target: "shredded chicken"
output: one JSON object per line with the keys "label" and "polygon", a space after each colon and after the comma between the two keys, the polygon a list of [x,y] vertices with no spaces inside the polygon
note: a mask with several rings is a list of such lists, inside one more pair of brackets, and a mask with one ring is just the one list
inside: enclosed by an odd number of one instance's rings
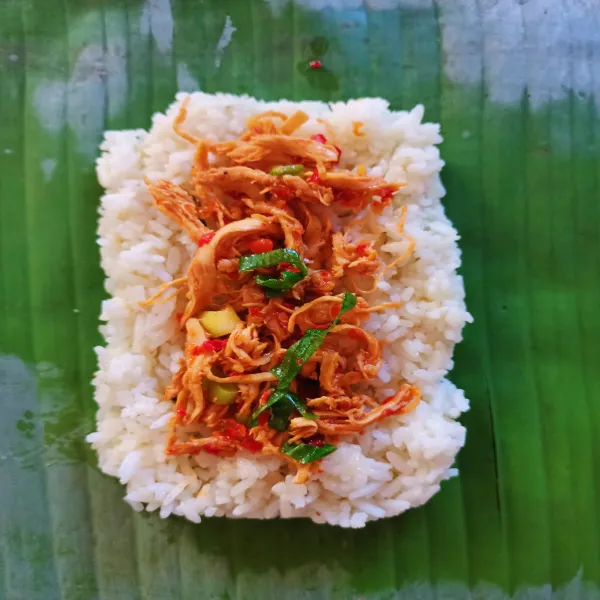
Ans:
{"label": "shredded chicken", "polygon": [[[398,302],[372,306],[360,295],[352,296],[366,278],[374,289],[382,272],[407,260],[415,244],[410,237],[407,254],[386,266],[378,257],[378,239],[357,239],[347,233],[359,210],[381,211],[401,185],[366,175],[366,166],[359,165],[356,173],[338,168],[341,150],[322,135],[304,137],[300,134],[309,117],[301,111],[288,115],[271,110],[248,119],[248,128],[237,140],[218,142],[197,139],[184,130],[188,103],[184,101],[173,130],[196,148],[191,178],[181,186],[169,181],[145,182],[158,209],[182,228],[198,247],[185,276],[161,286],[142,306],[162,303],[185,290],[187,303],[177,322],[185,334],[184,356],[163,397],[174,404],[166,451],[168,455],[207,453],[227,457],[239,451],[278,455],[296,474],[295,481],[302,483],[321,471],[321,458],[335,449],[340,436],[352,435],[383,419],[410,412],[420,401],[420,391],[410,384],[401,384],[396,394],[382,402],[367,393],[382,364],[382,343],[362,326],[372,312],[395,308]],[[354,122],[354,135],[361,137],[363,124]],[[335,142],[330,125],[324,123],[327,136]],[[397,229],[402,234],[406,210]],[[163,292],[176,287],[167,298]],[[268,261],[267,256],[286,256]]]}
{"label": "shredded chicken", "polygon": [[312,183],[296,175],[275,176],[258,169],[242,166],[232,166],[215,168],[207,171],[198,172],[193,179],[193,184],[202,188],[210,187],[224,193],[234,193],[236,197],[245,196],[253,200],[262,200],[265,194],[284,200],[296,198],[308,203],[321,203],[329,206],[334,200],[333,192],[329,187],[316,183]]}
{"label": "shredded chicken", "polygon": [[[328,435],[346,435],[362,431],[366,427],[383,418],[398,414],[404,414],[414,409],[420,400],[420,392],[417,387],[405,384],[395,395],[376,407],[365,411],[359,417],[350,419],[336,419],[320,418],[316,420],[317,425],[319,432]],[[316,410],[317,417],[321,415],[321,411]]]}
{"label": "shredded chicken", "polygon": [[148,188],[158,209],[165,215],[181,226],[192,240],[199,240],[202,235],[210,231],[200,220],[197,207],[192,196],[179,186],[169,181],[162,180],[156,183],[147,182]]}
{"label": "shredded chicken", "polygon": [[230,257],[235,250],[235,243],[244,238],[254,235],[277,235],[279,231],[277,227],[267,222],[257,219],[248,218],[243,220],[231,223],[221,228],[215,235],[210,242],[197,249],[188,269],[188,302],[182,320],[182,324],[193,315],[197,315],[202,310],[210,305],[215,294],[224,291],[223,282],[219,280],[219,275],[216,263],[221,256]]}
{"label": "shredded chicken", "polygon": [[216,154],[227,156],[235,164],[242,164],[264,162],[271,164],[288,164],[300,162],[313,166],[320,162],[326,165],[332,165],[338,162],[338,154],[335,147],[308,139],[276,134],[269,135],[259,135],[252,137],[250,141],[242,141],[234,143],[228,142],[213,145],[213,149]]}

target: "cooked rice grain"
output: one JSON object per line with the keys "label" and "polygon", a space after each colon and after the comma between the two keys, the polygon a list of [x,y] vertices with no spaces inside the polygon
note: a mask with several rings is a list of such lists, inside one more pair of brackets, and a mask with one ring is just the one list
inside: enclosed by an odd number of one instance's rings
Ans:
{"label": "cooked rice grain", "polygon": [[[103,303],[101,319],[106,346],[97,348],[99,368],[94,379],[98,430],[87,438],[99,454],[100,468],[127,486],[126,501],[136,510],[159,510],[161,518],[176,514],[198,523],[202,515],[255,518],[310,517],[314,522],[361,528],[367,521],[392,516],[424,503],[439,490],[440,482],[457,474],[452,462],[465,440],[465,428],[455,420],[469,407],[463,393],[444,377],[452,366],[452,350],[470,316],[465,308],[462,278],[455,272],[461,263],[457,233],[446,217],[439,199],[445,194],[438,175],[442,165],[436,145],[441,141],[438,124],[422,123],[423,107],[394,113],[383,99],[362,99],[328,105],[320,102],[264,102],[248,97],[196,93],[192,95],[184,128],[194,136],[216,140],[236,139],[250,116],[268,109],[289,113],[301,108],[313,118],[296,133],[305,136],[324,132],[316,118],[326,118],[343,152],[342,166],[366,165],[368,173],[407,183],[382,215],[364,220],[361,234],[387,238],[381,252],[387,263],[406,251],[409,241],[396,227],[404,204],[407,208],[405,232],[416,241],[415,251],[405,264],[389,270],[368,302],[405,302],[401,308],[372,315],[366,327],[384,341],[384,365],[379,375],[379,396],[391,395],[405,379],[423,389],[423,400],[411,414],[392,417],[353,438],[345,438],[336,451],[323,461],[323,473],[304,484],[293,484],[293,474],[284,475],[280,458],[240,453],[230,459],[209,455],[165,457],[164,449],[172,406],[161,401],[162,391],[177,369],[184,341],[173,316],[182,309],[174,300],[145,309],[138,302],[151,296],[163,282],[182,276],[196,247],[175,224],[155,209],[142,178],[166,178],[181,183],[188,178],[195,148],[174,133],[171,125],[186,94],[180,94],[165,114],[155,114],[151,131],[107,131],[97,164],[98,179],[106,191],[101,201],[98,241],[110,299]],[[352,121],[364,122],[363,137],[354,136]]]}

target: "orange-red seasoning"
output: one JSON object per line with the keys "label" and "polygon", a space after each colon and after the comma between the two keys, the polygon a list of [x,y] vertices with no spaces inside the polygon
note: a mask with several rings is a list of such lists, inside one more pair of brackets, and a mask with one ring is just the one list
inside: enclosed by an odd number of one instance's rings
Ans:
{"label": "orange-red seasoning", "polygon": [[323,438],[319,436],[320,437],[314,436],[316,437],[311,438],[307,441],[308,445],[319,447],[323,447],[324,442]]}
{"label": "orange-red seasoning", "polygon": [[348,336],[353,339],[358,340],[363,340],[364,336],[358,331],[354,329],[352,329],[348,332]]}
{"label": "orange-red seasoning", "polygon": [[328,143],[327,142],[327,138],[324,135],[320,134],[318,134],[311,136],[311,140],[324,144]]}
{"label": "orange-red seasoning", "polygon": [[201,450],[205,452],[213,455],[220,456],[221,454],[221,450],[218,445],[209,443],[202,446]]}
{"label": "orange-red seasoning", "polygon": [[227,419],[223,425],[223,434],[227,437],[235,439],[243,439],[247,434],[247,428],[243,424],[239,423],[232,419]]}
{"label": "orange-red seasoning", "polygon": [[341,159],[342,151],[340,147],[336,145],[334,145],[334,147],[336,150],[338,154],[337,164],[338,163],[339,163]]}
{"label": "orange-red seasoning", "polygon": [[313,183],[319,185],[323,184],[322,183],[322,179],[320,178],[317,170],[315,170],[311,176],[307,181],[309,183]]}
{"label": "orange-red seasoning", "polygon": [[281,271],[285,270],[288,271],[295,273],[299,273],[300,271],[299,269],[289,263],[285,262],[279,265]]}
{"label": "orange-red seasoning", "polygon": [[287,188],[286,186],[280,186],[282,185],[278,186],[275,186],[271,189],[272,193],[279,197],[288,200],[286,199],[291,199],[294,195],[292,191]]}
{"label": "orange-red seasoning", "polygon": [[210,232],[201,236],[198,240],[197,244],[200,248],[201,247],[210,243],[215,236],[215,232]]}
{"label": "orange-red seasoning", "polygon": [[241,441],[241,446],[253,454],[259,452],[263,447],[262,443],[259,442],[248,436]]}
{"label": "orange-red seasoning", "polygon": [[[272,388],[264,391],[259,400],[259,405],[264,405],[273,392]],[[260,413],[263,414],[265,413]]]}
{"label": "orange-red seasoning", "polygon": [[250,251],[255,254],[259,254],[269,252],[273,250],[274,244],[272,240],[268,238],[258,238],[258,239],[251,241],[248,245]]}
{"label": "orange-red seasoning", "polygon": [[203,353],[216,352],[223,350],[227,344],[227,340],[222,340],[217,339],[213,340],[208,340],[204,342],[199,346],[195,346],[192,350],[192,355],[196,356]]}
{"label": "orange-red seasoning", "polygon": [[361,256],[365,254],[368,247],[368,244],[364,243],[359,243],[356,248],[358,254],[361,255]]}

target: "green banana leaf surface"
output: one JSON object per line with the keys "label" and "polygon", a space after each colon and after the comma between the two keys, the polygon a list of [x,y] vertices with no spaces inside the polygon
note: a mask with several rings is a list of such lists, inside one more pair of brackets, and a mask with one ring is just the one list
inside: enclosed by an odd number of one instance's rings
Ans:
{"label": "green banana leaf surface", "polygon": [[[600,187],[600,11],[595,1],[549,0],[0,0],[0,598],[10,600],[241,599],[246,600],[600,598]],[[104,129],[149,128],[152,113],[165,109],[177,90],[246,93],[262,98],[336,100],[381,95],[396,109],[424,104],[426,120],[442,123],[446,210],[460,232],[468,307],[475,317],[455,355],[454,382],[465,390],[472,409],[462,418],[469,435],[458,461],[461,476],[446,483],[429,505],[357,530],[343,530],[306,521],[204,519],[200,525],[130,510],[118,482],[101,474],[83,437],[93,429],[95,410],[90,382],[94,371],[100,304],[105,295],[95,232],[100,189],[93,170]],[[325,68],[311,71],[306,64],[317,57]]]}

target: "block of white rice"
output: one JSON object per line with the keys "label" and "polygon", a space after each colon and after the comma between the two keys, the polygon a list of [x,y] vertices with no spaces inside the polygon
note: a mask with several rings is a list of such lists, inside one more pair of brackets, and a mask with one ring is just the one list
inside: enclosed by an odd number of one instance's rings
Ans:
{"label": "block of white rice", "polygon": [[[337,451],[323,460],[323,472],[304,484],[295,484],[278,457],[239,453],[230,458],[208,455],[166,457],[164,451],[172,405],[161,400],[164,387],[169,383],[183,351],[183,336],[174,323],[175,299],[148,309],[139,307],[149,290],[183,275],[196,247],[180,228],[155,209],[143,179],[165,178],[181,184],[189,177],[194,147],[173,132],[173,121],[186,94],[180,94],[165,114],[154,115],[151,130],[107,131],[97,164],[98,179],[106,191],[101,199],[98,241],[110,299],[103,303],[101,319],[106,346],[97,348],[99,368],[94,380],[98,430],[87,438],[98,452],[100,468],[126,485],[125,499],[135,510],[158,510],[162,518],[175,513],[198,523],[202,515],[254,518],[307,517],[316,522],[358,528],[370,520],[392,516],[424,503],[439,490],[440,482],[457,474],[452,462],[465,441],[465,428],[455,420],[469,407],[463,393],[444,377],[452,366],[453,347],[461,338],[462,327],[472,319],[465,308],[463,283],[456,271],[460,264],[457,233],[446,217],[440,199],[445,192],[438,175],[443,164],[436,145],[441,142],[438,124],[422,123],[423,106],[395,113],[383,99],[369,98],[329,104],[318,102],[270,102],[224,94],[193,93],[190,100],[185,128],[199,138],[228,140],[240,137],[250,116],[270,109],[290,114],[299,109],[313,117],[296,134],[306,136],[321,132],[315,118],[325,119],[343,153],[342,165],[349,168],[363,163],[371,174],[404,184],[390,207],[366,226],[376,235],[385,234],[387,241],[381,249],[391,259],[406,252],[408,241],[396,228],[403,206],[407,207],[405,230],[416,242],[410,261],[387,272],[370,302],[403,302],[402,307],[371,315],[366,327],[384,342],[384,363],[377,380],[381,398],[391,394],[405,381],[420,387],[424,398],[413,412],[388,418],[354,437],[344,438]],[[355,121],[363,122],[364,136],[356,136],[352,128]]]}

